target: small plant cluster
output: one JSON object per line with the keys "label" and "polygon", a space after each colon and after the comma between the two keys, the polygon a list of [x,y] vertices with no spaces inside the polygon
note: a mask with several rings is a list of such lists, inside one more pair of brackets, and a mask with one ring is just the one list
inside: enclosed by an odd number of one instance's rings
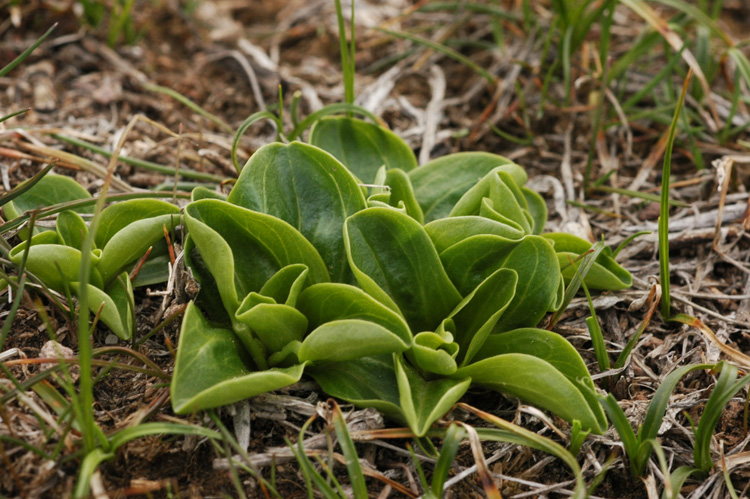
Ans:
{"label": "small plant cluster", "polygon": [[[318,122],[310,133],[311,143],[270,144],[260,149],[249,159],[227,199],[205,199],[199,190],[184,210],[187,230],[186,261],[202,287],[196,303],[188,306],[182,328],[172,387],[173,409],[182,414],[235,402],[297,382],[306,371],[327,393],[360,406],[375,407],[421,436],[474,384],[495,389],[552,411],[569,421],[580,420],[585,429],[600,433],[607,427],[600,405],[581,385],[593,387],[588,371],[575,349],[557,333],[535,328],[546,313],[561,308],[564,291],[563,271],[592,245],[567,234],[540,235],[547,215],[542,197],[525,187],[525,171],[502,157],[484,153],[457,153],[418,167],[412,152],[397,136],[376,125],[346,117],[329,117]],[[630,285],[630,275],[603,252],[586,277],[589,288],[619,290]]]}

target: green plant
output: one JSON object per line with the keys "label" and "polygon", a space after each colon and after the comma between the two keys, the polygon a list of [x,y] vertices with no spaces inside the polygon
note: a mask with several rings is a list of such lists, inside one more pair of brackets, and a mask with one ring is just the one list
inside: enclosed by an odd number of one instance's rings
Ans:
{"label": "green plant", "polygon": [[599,398],[610,420],[614,426],[623,444],[624,449],[630,463],[630,468],[632,476],[640,476],[644,473],[657,437],[657,433],[665,414],[670,395],[682,377],[690,372],[701,369],[709,369],[715,366],[709,364],[695,364],[681,367],[675,370],[664,379],[652,398],[643,423],[639,426],[637,435],[633,430],[625,414],[612,394]]}
{"label": "green plant", "polygon": [[[140,199],[113,204],[101,213],[92,251],[93,266],[88,291],[92,297],[89,303],[90,310],[121,339],[130,339],[134,330],[133,283],[140,285],[166,281],[169,272],[166,242],[163,241],[165,228],[170,231],[180,222],[179,209],[172,204],[154,199]],[[82,262],[82,248],[89,229],[81,214],[91,214],[90,205],[58,213],[54,230],[36,228],[32,231],[20,231],[27,240],[9,251],[8,255],[11,262],[18,264],[25,258],[25,269],[48,287],[68,297],[79,295],[81,286],[78,275]],[[91,198],[88,192],[72,179],[64,176],[48,174],[27,190],[3,206],[6,218],[15,219],[25,212],[62,203]],[[156,250],[151,252],[149,270],[142,275],[139,281],[132,281],[127,270],[155,246]]]}
{"label": "green plant", "polygon": [[[311,140],[347,162],[343,164],[319,147],[298,142],[264,146],[249,159],[227,200],[196,199],[185,208],[186,261],[203,287],[196,303],[188,307],[183,323],[172,389],[174,411],[184,413],[231,403],[296,382],[307,371],[327,393],[362,406],[374,406],[422,436],[473,383],[520,397],[600,433],[606,426],[599,404],[578,383],[592,384],[578,353],[557,334],[533,328],[548,311],[560,307],[564,285],[559,260],[589,249],[591,245],[567,235],[540,237],[547,213],[541,197],[524,187],[526,172],[501,157],[484,153],[454,154],[417,168],[412,152],[394,134],[352,118],[324,118],[312,129]],[[595,289],[620,289],[629,285],[629,274],[614,263],[611,254],[601,253],[587,283]],[[369,192],[359,182],[374,185]]]}

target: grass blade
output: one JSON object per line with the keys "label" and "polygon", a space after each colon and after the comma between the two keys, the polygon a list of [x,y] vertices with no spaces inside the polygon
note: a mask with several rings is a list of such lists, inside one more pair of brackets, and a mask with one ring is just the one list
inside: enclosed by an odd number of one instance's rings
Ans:
{"label": "grass blade", "polygon": [[56,27],[57,27],[58,23],[55,23],[39,38],[28,48],[12,61],[1,69],[0,70],[0,79],[6,75],[22,62],[53,32]]}
{"label": "grass blade", "polygon": [[546,452],[560,459],[569,466],[574,475],[576,483],[572,498],[577,499],[582,499],[586,497],[586,488],[580,468],[574,456],[559,444],[547,438],[542,436],[464,403],[458,403],[457,406],[496,426],[502,431],[493,430],[477,429],[479,436],[487,440],[491,436],[498,440],[516,443]]}
{"label": "grass blade", "polygon": [[347,427],[347,425],[340,408],[336,402],[332,399],[328,402],[331,413],[331,417],[338,440],[340,446],[346,459],[346,465],[350,480],[353,495],[355,499],[367,499],[368,495],[366,482],[355,446]]}
{"label": "grass blade", "polygon": [[665,320],[669,320],[671,312],[670,279],[669,266],[669,243],[668,239],[669,223],[669,186],[671,170],[671,159],[677,125],[682,109],[692,73],[691,69],[686,78],[674,114],[667,141],[667,145],[664,155],[660,207],[660,213],[658,225],[660,276],[660,283],[662,288],[661,313]]}
{"label": "grass blade", "polygon": [[456,424],[451,424],[448,428],[444,438],[439,457],[434,469],[430,490],[436,498],[443,497],[443,488],[448,475],[459,447],[465,436],[465,430]]}
{"label": "grass blade", "polygon": [[409,40],[430,48],[447,56],[467,66],[485,79],[490,85],[494,85],[497,79],[483,68],[462,54],[444,45],[420,36],[409,33],[396,31],[380,28],[376,28],[377,30],[392,36]]}

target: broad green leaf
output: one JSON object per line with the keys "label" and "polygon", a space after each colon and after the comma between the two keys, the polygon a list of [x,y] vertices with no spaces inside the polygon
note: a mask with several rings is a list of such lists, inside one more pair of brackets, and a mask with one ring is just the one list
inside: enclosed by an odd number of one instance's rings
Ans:
{"label": "broad green leaf", "polygon": [[111,238],[117,233],[134,222],[149,218],[172,214],[179,218],[180,209],[176,206],[170,203],[156,199],[132,199],[110,205],[101,212],[95,238],[96,245],[100,248],[104,248]]}
{"label": "broad green leaf", "polygon": [[305,316],[293,307],[287,305],[275,303],[272,298],[265,297],[257,293],[251,292],[243,301],[235,314],[236,320],[248,327],[250,331],[240,330],[235,331],[244,342],[251,340],[242,338],[242,334],[251,331],[262,343],[269,353],[274,353],[279,351],[288,343],[302,340],[307,329],[308,322]]}
{"label": "broad green leaf", "polygon": [[[629,288],[632,284],[632,275],[615,261],[610,250],[607,246],[600,254],[591,268],[585,276],[584,281],[588,288],[600,290],[619,290]],[[563,276],[567,283],[575,274],[575,269],[580,263],[579,256],[591,249],[592,244],[585,240],[570,234],[560,233],[544,234],[543,237],[553,242],[555,251],[558,257]],[[571,265],[571,259],[575,262]]]}
{"label": "broad green leaf", "polygon": [[584,428],[600,434],[607,429],[602,425],[598,416],[600,409],[595,413],[578,387],[550,363],[536,356],[520,353],[509,353],[483,359],[461,368],[456,372],[455,377],[470,377],[474,384],[499,391],[504,394],[514,396],[534,405],[550,411],[568,421],[579,420]]}
{"label": "broad green leaf", "polygon": [[511,302],[515,294],[518,280],[517,272],[510,269],[499,269],[486,279],[460,303],[450,315],[456,326],[455,341],[460,347],[459,360],[461,367],[471,361],[484,344]]}
{"label": "broad green leaf", "polygon": [[310,328],[316,328],[328,322],[345,319],[359,319],[377,324],[392,332],[408,346],[411,342],[412,334],[403,317],[378,301],[360,289],[350,285],[335,283],[324,283],[310,286],[300,294],[297,307],[308,319],[310,323]]}
{"label": "broad green leaf", "polygon": [[239,300],[252,292],[257,292],[281,269],[293,264],[305,264],[309,271],[308,277],[311,283],[330,281],[325,265],[315,249],[303,236],[287,223],[275,217],[256,212],[221,201],[206,199],[189,204],[185,210],[185,219],[192,242],[200,252],[200,264],[193,255],[190,261],[202,269],[197,273],[210,273],[216,285],[225,308],[231,316],[235,313],[240,304]]}
{"label": "broad green leaf", "polygon": [[264,371],[251,371],[249,361],[239,340],[233,332],[228,329],[213,327],[208,323],[195,305],[191,302],[188,306],[182,324],[175,368],[170,388],[173,410],[178,414],[189,414],[204,409],[222,406],[233,403],[292,384],[300,380],[305,366],[302,364],[283,369],[271,369]]}
{"label": "broad green leaf", "polygon": [[533,221],[532,233],[536,235],[542,234],[544,227],[546,223],[548,214],[546,202],[544,200],[538,193],[526,187],[522,187],[521,190],[526,200],[528,207],[528,209]]}
{"label": "broad green leaf", "polygon": [[520,241],[525,235],[520,228],[483,217],[479,216],[457,216],[436,220],[424,226],[439,254],[454,245],[462,242],[473,236],[482,235],[496,236],[505,240],[509,243]]}
{"label": "broad green leaf", "polygon": [[[131,338],[134,331],[133,291],[127,273],[123,273],[108,286],[106,291],[89,284],[88,289],[88,306],[93,315],[100,313],[100,321],[110,328],[120,339],[127,340]],[[75,282],[70,284],[71,290],[77,294],[80,288],[80,283]]]}
{"label": "broad green leaf", "polygon": [[376,185],[385,185],[389,189],[375,188],[373,191],[374,196],[368,199],[368,203],[377,198],[379,192],[384,192],[387,204],[393,207],[403,207],[407,214],[419,222],[424,223],[424,216],[415,196],[413,187],[410,179],[408,175],[404,170],[398,169],[393,169],[387,170],[384,165],[377,173],[374,183]]}
{"label": "broad green leaf", "polygon": [[[26,263],[26,269],[55,291],[64,292],[66,285],[77,281],[81,265],[81,255],[80,250],[59,244],[33,244],[29,251]],[[10,258],[16,265],[20,264],[23,254],[23,248],[19,245],[10,251]],[[102,288],[103,282],[101,274],[93,267],[89,281],[96,287]]]}
{"label": "broad green leaf", "polygon": [[406,354],[408,359],[416,366],[426,372],[445,376],[452,374],[457,370],[456,358],[459,352],[459,345],[453,341],[453,334],[455,330],[455,325],[451,319],[446,319],[436,332],[424,332],[417,334],[414,338],[412,347]]}
{"label": "broad green leaf", "polygon": [[384,327],[372,322],[355,319],[348,319],[329,322],[323,324],[310,333],[302,343],[298,353],[300,361],[330,361],[335,362],[346,361],[365,357],[404,351],[409,348],[409,344]]}
{"label": "broad green leaf", "polygon": [[491,335],[486,341],[478,353],[476,359],[478,361],[510,353],[527,354],[546,361],[577,386],[582,383],[591,389],[580,391],[599,422],[599,427],[603,432],[607,426],[605,417],[594,391],[594,385],[586,365],[575,348],[564,338],[556,333],[541,329],[533,328],[524,328],[497,334]]}
{"label": "broad green leaf", "polygon": [[559,299],[561,287],[561,281],[560,268],[553,249],[547,240],[539,236],[528,236],[516,246],[502,264],[503,268],[514,269],[518,275],[518,282],[514,297],[498,324],[495,332],[512,330],[521,327],[535,327],[543,317],[550,309],[554,309]]}
{"label": "broad green leaf", "polygon": [[533,223],[524,194],[516,183],[515,179],[509,172],[503,170],[509,167],[520,169],[517,165],[506,165],[490,172],[463,195],[450,212],[449,216],[464,216],[479,215],[521,229],[525,235],[531,233]]}
{"label": "broad green leaf", "polygon": [[482,178],[495,168],[502,166],[513,176],[519,186],[523,185],[526,181],[526,175],[522,168],[501,156],[483,152],[463,152],[448,155],[434,160],[409,172],[415,195],[422,209],[426,223],[447,216],[462,196]]}
{"label": "broad green leaf", "polygon": [[260,290],[260,294],[272,298],[277,303],[295,307],[299,295],[305,287],[307,283],[308,270],[306,266],[302,264],[291,264],[281,269],[268,280]]}
{"label": "broad green leaf", "polygon": [[444,378],[433,381],[427,381],[412,368],[400,360],[400,354],[366,357],[351,361],[341,362],[320,363],[310,367],[308,371],[320,385],[324,392],[360,407],[374,407],[390,419],[409,426],[417,436],[423,436],[434,421],[443,416],[468,388],[470,379],[458,380]]}
{"label": "broad green leaf", "polygon": [[388,169],[399,169],[407,172],[417,167],[417,160],[411,148],[398,136],[384,127],[353,118],[343,117],[326,117],[316,122],[310,133],[310,143],[330,153],[345,165],[357,178],[366,183],[373,183],[379,169],[384,166]]}
{"label": "broad green leaf", "polygon": [[420,224],[407,215],[387,208],[368,208],[348,218],[344,228],[347,254],[353,271],[361,287],[368,293],[386,305],[400,311],[413,331],[433,331],[460,301],[461,297],[443,269],[436,251],[429,237]]}
{"label": "broad green leaf", "polygon": [[57,215],[56,228],[61,241],[65,245],[81,250],[83,241],[88,233],[87,225],[80,215],[70,210],[66,210]]}
{"label": "broad green leaf", "polygon": [[168,254],[161,254],[155,255],[156,251],[152,251],[151,255],[143,264],[136,275],[132,280],[132,284],[134,288],[167,282],[169,275],[169,270],[170,258]]}
{"label": "broad green leaf", "polygon": [[[2,207],[7,220],[16,218],[27,211],[49,206],[65,202],[92,198],[87,190],[70,177],[50,173],[43,177],[30,189]],[[93,206],[87,206],[74,209],[77,213],[93,213]]]}
{"label": "broad green leaf", "polygon": [[331,396],[347,401],[359,407],[371,407],[376,409],[392,420],[405,424],[406,421],[400,407],[398,387],[392,354],[365,357],[345,362],[321,362],[309,367],[307,371],[318,383],[324,392]]}
{"label": "broad green leaf", "polygon": [[408,425],[417,437],[421,437],[425,435],[433,423],[446,414],[454,404],[458,402],[473,381],[467,377],[456,374],[453,378],[440,378],[430,381],[425,380],[416,370],[401,360],[400,355],[394,355],[394,361],[399,392],[399,397],[401,410]]}
{"label": "broad green leaf", "polygon": [[519,240],[513,240],[500,236],[481,234],[468,237],[464,240],[457,243],[440,252],[439,257],[451,281],[462,294],[466,295],[470,293],[485,279],[503,266],[504,262],[519,244]]}
{"label": "broad green leaf", "polygon": [[98,264],[97,268],[106,282],[118,274],[132,262],[137,261],[147,252],[148,248],[155,245],[164,239],[164,227],[168,231],[172,231],[180,222],[179,215],[168,214],[137,220],[129,224],[111,236],[103,248],[101,259]]}
{"label": "broad green leaf", "polygon": [[218,192],[214,189],[210,189],[202,186],[199,186],[194,188],[191,192],[191,201],[197,201],[203,199],[213,199],[226,200],[227,196]]}
{"label": "broad green leaf", "polygon": [[366,200],[353,175],[330,154],[316,147],[297,142],[286,145],[277,143],[266,145],[254,153],[243,170],[228,198],[229,202],[245,208],[280,218],[298,230],[317,249],[334,281],[345,282],[350,280],[351,273],[347,265],[342,234],[342,227],[346,218],[366,207]]}

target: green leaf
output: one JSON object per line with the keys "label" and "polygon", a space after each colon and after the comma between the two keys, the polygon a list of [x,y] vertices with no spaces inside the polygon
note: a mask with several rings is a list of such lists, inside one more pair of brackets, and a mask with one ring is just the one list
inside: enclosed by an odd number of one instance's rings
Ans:
{"label": "green leaf", "polygon": [[558,263],[551,245],[544,239],[538,236],[528,236],[515,247],[502,264],[503,268],[515,270],[518,276],[518,282],[513,300],[504,313],[496,331],[506,331],[522,327],[535,327],[548,311],[555,308],[559,300],[562,282]]}
{"label": "green leaf", "polygon": [[347,401],[359,407],[371,407],[376,409],[392,420],[402,423],[407,423],[400,408],[398,388],[392,354],[381,355],[366,357],[344,362],[321,362],[309,367],[307,371],[328,395]]}
{"label": "green leaf", "polygon": [[285,145],[276,143],[264,146],[251,157],[228,198],[229,202],[245,208],[280,218],[298,230],[317,250],[325,263],[329,273],[334,281],[345,282],[350,280],[351,273],[347,265],[342,234],[342,227],[346,218],[366,207],[366,201],[356,180],[348,170],[331,155],[313,146],[298,142]]}
{"label": "green leaf", "polygon": [[378,324],[393,333],[407,345],[411,343],[412,334],[403,317],[378,301],[360,289],[349,285],[337,283],[324,283],[310,286],[301,293],[296,307],[308,318],[312,329],[333,321],[347,319],[358,319]]}
{"label": "green leaf", "polygon": [[[42,178],[31,188],[2,207],[7,221],[16,218],[27,211],[50,206],[65,202],[92,198],[87,190],[72,178],[66,176],[49,173]],[[82,207],[73,210],[79,213],[93,213],[93,205]],[[19,233],[24,240],[27,232],[25,228]],[[34,232],[38,233],[44,230],[35,226]]]}
{"label": "green leaf", "polygon": [[127,225],[109,238],[102,250],[102,255],[97,267],[105,282],[117,275],[131,263],[141,258],[147,251],[149,247],[153,246],[164,239],[164,227],[171,232],[180,222],[180,215],[167,214],[138,220]]}
{"label": "green leaf", "polygon": [[[464,216],[479,215],[508,225],[521,231],[525,234],[531,234],[534,221],[528,209],[526,198],[514,179],[524,170],[513,164],[499,167],[490,172],[463,195],[450,212],[449,216]],[[507,171],[509,169],[515,172],[515,176]]]}
{"label": "green leaf", "polygon": [[506,310],[499,324],[500,330],[508,330],[537,325],[548,310],[553,309],[557,305],[561,282],[558,260],[550,243],[538,236],[527,236],[519,242],[492,235],[476,235],[455,244],[440,253],[440,258],[450,279],[462,293],[468,294],[493,273],[501,268],[513,269],[518,275],[518,282],[513,300]]}
{"label": "green leaf", "polygon": [[487,278],[458,305],[450,315],[456,326],[455,341],[460,347],[459,362],[462,367],[470,362],[482,347],[513,299],[518,281],[517,273],[510,269],[499,269]]}
{"label": "green leaf", "polygon": [[320,120],[313,127],[310,133],[310,143],[330,153],[345,165],[357,178],[366,183],[373,183],[379,169],[384,166],[388,169],[399,169],[407,172],[417,167],[417,160],[412,150],[400,137],[384,127],[357,119],[345,117],[328,117]]}
{"label": "green leaf", "polygon": [[76,213],[70,210],[66,210],[57,215],[56,228],[62,244],[81,250],[83,242],[88,232],[88,228],[84,220]]}
{"label": "green leaf", "polygon": [[189,261],[198,274],[208,272],[216,284],[225,309],[230,315],[234,315],[240,304],[240,297],[245,297],[251,292],[257,292],[281,269],[293,264],[303,264],[308,267],[310,283],[327,282],[329,278],[325,265],[315,249],[303,236],[287,223],[275,217],[243,208],[218,200],[207,199],[191,203],[185,208],[185,221],[190,233],[190,239],[200,252],[201,264],[196,265],[196,260],[193,256]]}
{"label": "green leaf", "polygon": [[513,244],[519,242],[525,235],[520,228],[487,218],[479,216],[457,216],[436,220],[424,226],[437,250],[441,254],[446,250],[454,245],[464,242],[470,237],[487,235],[501,238],[497,242],[499,250],[502,246],[510,248]]}
{"label": "green leaf", "polygon": [[430,381],[425,380],[415,369],[401,360],[399,355],[394,355],[394,361],[399,392],[401,410],[408,425],[417,437],[421,437],[425,435],[434,422],[446,414],[455,403],[459,401],[472,382],[468,377],[457,374],[452,378],[441,378]]}
{"label": "green leaf", "polygon": [[367,356],[371,356],[398,352],[402,352],[409,348],[409,344],[387,329],[372,322],[354,319],[346,319],[326,323],[318,327],[307,336],[299,349],[298,356],[301,362],[310,361],[327,361],[338,362],[356,359]]}
{"label": "green leaf", "polygon": [[268,280],[260,290],[260,294],[272,298],[277,303],[284,304],[294,308],[300,294],[305,287],[308,281],[308,270],[306,266],[302,264],[290,264],[281,269]]}
{"label": "green leaf", "polygon": [[569,379],[550,363],[536,356],[522,353],[507,353],[486,358],[461,368],[456,372],[455,377],[470,377],[474,384],[498,391],[506,395],[514,396],[534,405],[550,411],[568,421],[579,420],[584,428],[601,435],[607,428],[600,420],[601,408],[592,409],[586,398],[573,381]]}
{"label": "green leaf", "polygon": [[513,175],[518,185],[523,185],[526,180],[526,174],[522,169],[504,157],[484,152],[464,152],[447,155],[434,160],[409,172],[409,176],[413,185],[415,194],[424,214],[425,222],[429,222],[447,216],[461,197],[482,178],[498,166],[504,165],[507,171]]}
{"label": "green leaf", "polygon": [[416,199],[411,181],[408,175],[405,171],[398,169],[386,170],[386,166],[382,166],[378,172],[374,181],[374,185],[386,185],[388,189],[379,188],[377,187],[372,190],[373,194],[368,200],[368,204],[374,199],[380,199],[380,196],[387,198],[386,203],[391,206],[397,208],[403,207],[407,214],[420,223],[424,223],[424,216],[420,206]]}
{"label": "green leaf", "polygon": [[456,358],[459,352],[459,345],[453,341],[453,334],[455,330],[455,325],[451,319],[446,319],[436,332],[424,332],[417,334],[414,338],[412,347],[407,353],[407,358],[416,366],[426,372],[445,376],[455,373],[457,366]]}
{"label": "green leaf", "polygon": [[216,407],[233,403],[292,384],[300,380],[305,366],[302,364],[283,369],[271,369],[264,371],[252,371],[241,343],[232,331],[223,328],[211,327],[195,305],[191,302],[188,306],[182,324],[175,368],[170,388],[173,410],[178,414],[188,414],[204,409]]}
{"label": "green leaf", "polygon": [[548,213],[546,203],[542,197],[534,191],[526,187],[521,187],[521,190],[526,200],[528,206],[528,210],[533,222],[532,233],[539,236],[542,233],[547,220]]}
{"label": "green leaf", "polygon": [[[101,306],[100,320],[112,330],[120,339],[127,340],[132,337],[135,327],[135,319],[133,305],[134,301],[132,286],[128,277],[127,273],[123,273],[108,286],[105,291],[88,283],[88,307],[93,314],[97,314]],[[71,290],[77,295],[80,283],[75,282],[70,284]]]}
{"label": "green leaf", "polygon": [[432,242],[420,224],[407,215],[388,208],[369,208],[348,218],[344,227],[347,254],[356,279],[364,290],[387,306],[400,311],[413,331],[433,331],[460,301],[461,297],[445,273]]}
{"label": "green leaf", "polygon": [[[632,275],[615,261],[608,246],[599,255],[591,268],[585,276],[584,281],[589,289],[606,290],[619,290],[629,288],[632,284]],[[565,282],[569,282],[575,274],[575,269],[580,264],[579,256],[591,249],[593,245],[587,241],[574,235],[562,233],[544,234],[543,238],[553,242]],[[570,263],[571,258],[574,262],[575,268]]]}
{"label": "green leaf", "polygon": [[477,361],[511,353],[531,355],[549,363],[576,386],[583,384],[591,390],[582,389],[581,392],[592,412],[599,422],[598,428],[602,431],[606,430],[607,424],[605,416],[594,392],[594,385],[587,367],[577,351],[566,339],[556,333],[541,329],[533,328],[524,328],[497,334],[491,335],[486,341],[476,357]]}
{"label": "green leaf", "polygon": [[[55,291],[64,292],[66,286],[78,280],[79,271],[81,267],[81,252],[77,249],[59,244],[33,244],[30,249],[26,263],[26,269]],[[23,247],[19,245],[10,251],[10,258],[17,266],[21,262],[23,255]],[[94,268],[91,273],[90,282],[99,289],[103,287],[102,275]]]}
{"label": "green leaf", "polygon": [[178,215],[180,211],[178,207],[170,203],[156,199],[133,199],[110,205],[101,212],[95,238],[96,245],[100,248],[104,248],[111,238],[117,233],[132,223],[137,221],[162,215],[167,215],[171,214]]}
{"label": "green leaf", "polygon": [[273,299],[257,293],[251,292],[243,301],[236,312],[235,317],[237,321],[247,326],[248,329],[236,329],[235,331],[245,343],[252,341],[250,337],[246,338],[241,337],[246,334],[254,334],[261,342],[269,353],[274,353],[283,349],[285,345],[293,341],[302,341],[309,322],[303,314],[291,306],[275,303]]}

